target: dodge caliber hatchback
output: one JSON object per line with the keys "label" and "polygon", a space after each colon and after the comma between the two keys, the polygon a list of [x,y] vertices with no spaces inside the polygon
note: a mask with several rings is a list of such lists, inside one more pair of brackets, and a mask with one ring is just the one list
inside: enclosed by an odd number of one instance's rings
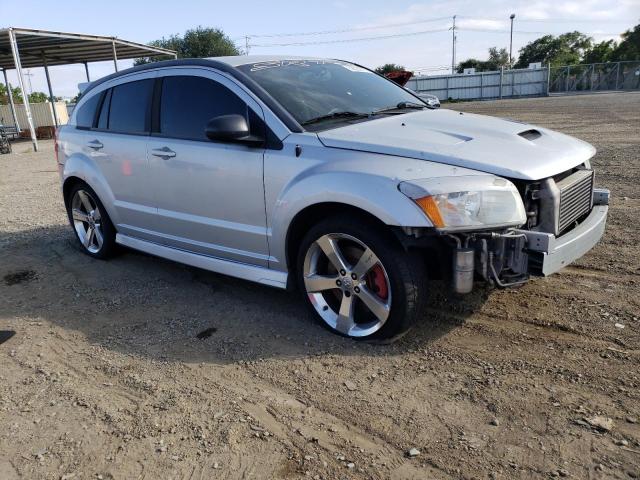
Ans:
{"label": "dodge caliber hatchback", "polygon": [[56,149],[68,217],[83,251],[100,260],[113,254],[118,244],[186,264],[280,288],[296,288],[321,323],[336,333],[358,339],[398,337],[422,315],[432,280],[447,280],[456,293],[470,292],[476,279],[501,287],[520,285],[535,275],[550,275],[589,251],[604,233],[609,193],[595,188],[590,160],[596,151],[589,144],[553,131],[512,121],[431,108],[413,93],[361,66],[340,60],[282,57],[240,57],[159,62],[115,73],[88,85],[68,124],[59,129]]}

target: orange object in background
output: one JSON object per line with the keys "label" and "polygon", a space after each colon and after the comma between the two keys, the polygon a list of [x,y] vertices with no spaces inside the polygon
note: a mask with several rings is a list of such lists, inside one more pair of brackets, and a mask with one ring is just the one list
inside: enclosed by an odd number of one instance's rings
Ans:
{"label": "orange object in background", "polygon": [[401,86],[407,85],[406,84],[413,75],[413,72],[401,70],[396,71],[390,72],[384,75],[388,79],[393,81]]}

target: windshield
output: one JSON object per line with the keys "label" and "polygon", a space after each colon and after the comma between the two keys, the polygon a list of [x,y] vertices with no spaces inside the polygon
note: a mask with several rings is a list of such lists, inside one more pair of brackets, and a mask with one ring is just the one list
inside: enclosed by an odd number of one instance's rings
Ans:
{"label": "windshield", "polygon": [[308,124],[323,120],[343,121],[356,118],[360,119],[368,118],[371,113],[387,109],[391,109],[404,102],[411,104],[419,104],[420,100],[392,82],[385,79],[368,70],[350,63],[336,60],[276,60],[243,65],[238,68],[253,79],[273,97],[301,124]]}

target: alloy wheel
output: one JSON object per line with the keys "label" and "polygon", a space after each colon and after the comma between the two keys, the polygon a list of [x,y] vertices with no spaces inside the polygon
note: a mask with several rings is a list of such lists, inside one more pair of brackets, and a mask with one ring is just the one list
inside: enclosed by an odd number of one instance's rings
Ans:
{"label": "alloy wheel", "polygon": [[322,236],[310,245],[305,256],[303,271],[305,289],[309,299],[320,317],[331,327],[344,335],[352,337],[363,337],[371,335],[381,329],[389,317],[391,305],[391,287],[386,269],[374,252],[364,243],[352,236],[340,233],[330,233]]}
{"label": "alloy wheel", "polygon": [[102,226],[102,217],[97,202],[90,193],[81,189],[76,191],[72,199],[71,208],[71,213],[75,230],[78,237],[85,249],[92,253],[98,253],[102,247],[104,240]]}

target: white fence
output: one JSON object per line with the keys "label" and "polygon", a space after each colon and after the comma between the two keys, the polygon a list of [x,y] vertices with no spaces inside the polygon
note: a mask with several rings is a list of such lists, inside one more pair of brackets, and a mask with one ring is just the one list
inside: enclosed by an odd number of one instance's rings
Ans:
{"label": "white fence", "polygon": [[[52,106],[50,102],[42,103],[30,103],[30,106],[35,128],[55,125]],[[15,126],[15,124],[10,105],[0,105],[0,124],[8,126]],[[19,126],[21,130],[28,130],[28,125],[25,107],[23,104],[15,104]],[[66,124],[69,118],[65,102],[56,102],[55,105],[57,115],[60,124]]]}
{"label": "white fence", "polygon": [[542,96],[548,94],[549,72],[548,67],[538,69],[518,69],[462,74],[412,77],[405,86],[418,93],[428,93],[436,96],[441,100],[453,99],[468,100],[524,97],[525,96]]}

